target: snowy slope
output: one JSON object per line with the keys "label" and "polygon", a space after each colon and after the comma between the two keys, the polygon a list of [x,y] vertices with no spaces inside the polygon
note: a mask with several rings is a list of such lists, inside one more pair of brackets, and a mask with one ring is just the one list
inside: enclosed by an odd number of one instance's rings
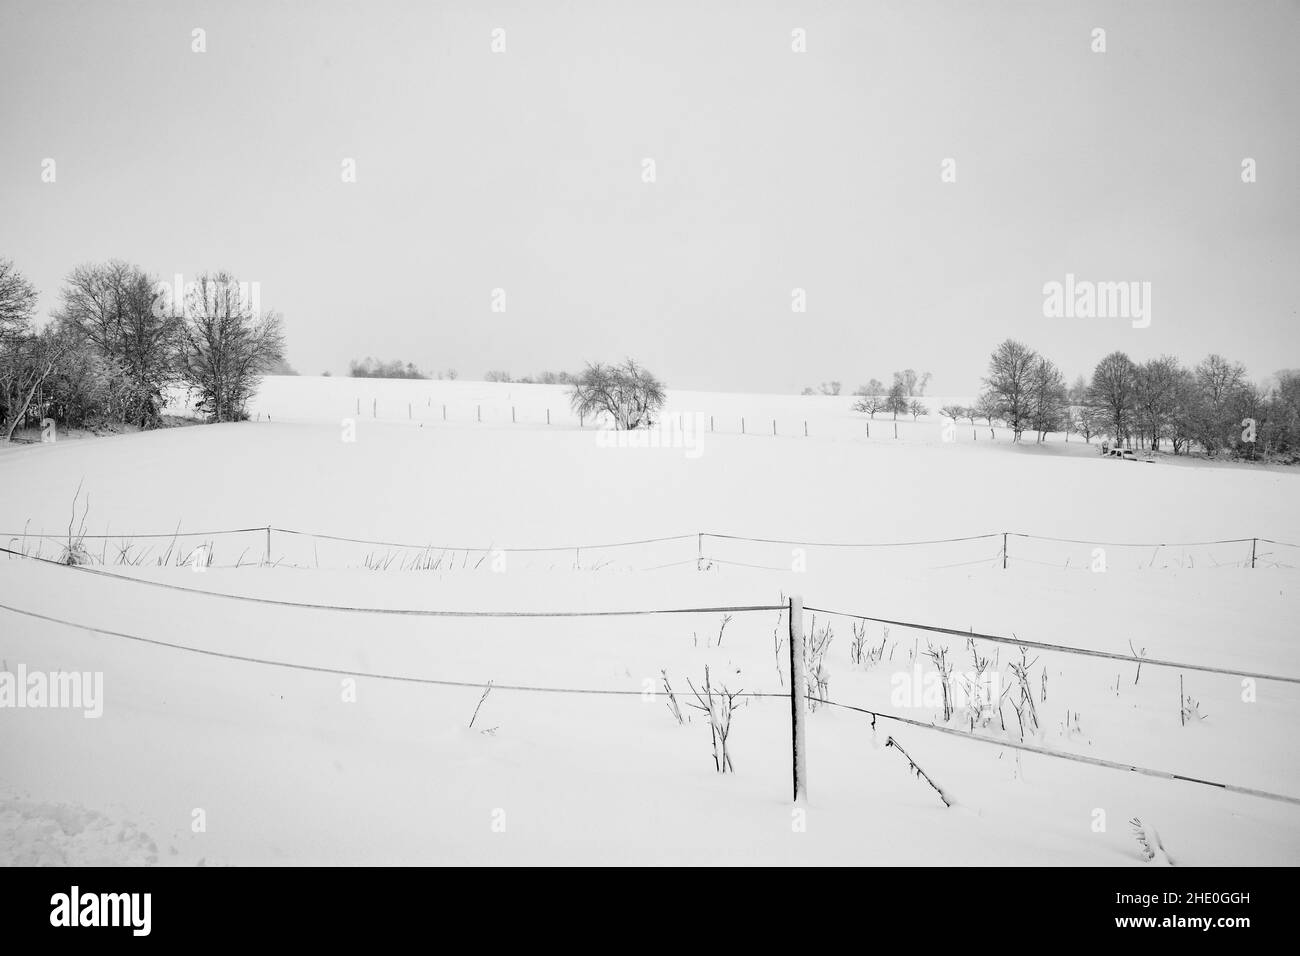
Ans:
{"label": "snowy slope", "polygon": [[[1155,827],[1176,863],[1296,863],[1300,858],[1300,807],[1009,750],[823,706],[808,717],[810,792],[806,832],[792,830],[788,698],[754,698],[735,715],[734,776],[714,774],[706,723],[676,724],[659,686],[663,669],[681,697],[709,664],[714,683],[779,694],[786,689],[777,612],[736,613],[717,639],[724,614],[567,619],[371,617],[246,603],[151,587],[15,558],[0,561],[0,603],[60,619],[194,648],[345,672],[410,676],[481,685],[462,689],[359,677],[352,703],[339,673],[285,669],[144,644],[0,611],[0,669],[103,671],[106,705],[98,720],[70,710],[0,709],[0,861],[152,863],[525,862],[1143,863],[1127,820]],[[671,448],[609,448],[562,413],[564,390],[540,386],[272,378],[256,407],[261,421],[0,451],[0,531],[65,533],[79,483],[89,533],[277,527],[346,537],[436,545],[437,570],[397,570],[425,552],[273,533],[271,567],[264,567],[266,532],[181,541],[213,545],[210,570],[155,566],[170,541],[130,544],[141,565],[115,563],[125,542],[86,542],[113,574],[282,601],[427,609],[578,610],[774,604],[797,592],[812,606],[1122,653],[1299,676],[1296,551],[1262,543],[1252,571],[1248,544],[1106,549],[1107,572],[1091,573],[1092,546],[1012,538],[1004,571],[1000,538],[909,548],[836,548],[697,538],[698,531],[817,542],[887,542],[1022,531],[1053,537],[1160,544],[1257,536],[1300,542],[1296,474],[1235,466],[1105,461],[1075,440],[1019,449],[985,439],[943,442],[940,422],[900,423],[900,439],[866,435],[849,399],[673,394],[672,409],[716,416],[697,458]],[[1245,702],[1240,679],[1066,655],[1030,653],[1041,726],[1027,743],[1300,796],[1300,764],[1289,741],[1300,717],[1300,687],[1263,681]],[[886,659],[871,669],[850,663],[850,620],[832,620],[829,698],[930,723],[941,716],[929,701],[899,699],[899,688],[931,670],[924,633],[868,624],[869,642],[886,641]],[[486,683],[624,691],[610,696],[493,690],[467,726]],[[957,802],[947,809],[885,741],[890,734]],[[723,434],[721,420],[740,418],[767,423],[767,435]],[[57,557],[59,542],[28,536],[2,545]],[[970,657],[963,639],[932,636],[962,671]],[[1180,723],[1179,673],[1204,718]],[[1008,681],[1011,647],[979,643]],[[608,550],[589,545],[676,535],[682,539]],[[98,820],[116,821],[120,847],[97,837]],[[981,736],[1019,741],[996,717]],[[380,401],[380,418],[356,417],[356,402]]]}

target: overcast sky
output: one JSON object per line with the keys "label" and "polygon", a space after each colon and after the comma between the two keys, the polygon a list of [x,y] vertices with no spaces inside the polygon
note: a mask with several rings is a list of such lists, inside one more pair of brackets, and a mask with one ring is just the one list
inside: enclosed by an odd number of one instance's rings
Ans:
{"label": "overcast sky", "polygon": [[[122,257],[162,277],[225,268],[260,284],[262,304],[285,314],[290,362],[304,374],[344,371],[351,357],[397,358],[475,378],[498,367],[518,376],[632,354],[677,388],[788,392],[834,378],[851,388],[904,367],[933,371],[932,394],[973,392],[996,342],[1012,335],[1045,352],[1072,378],[1118,347],[1139,359],[1167,351],[1193,361],[1214,350],[1244,361],[1256,378],[1300,362],[1296,292],[1300,245],[1300,5],[1295,2],[990,3],[535,0],[528,2],[65,2],[0,0],[0,251],[39,286],[43,313],[55,305],[62,278],[76,263]],[[1043,285],[1069,273],[1086,280],[1151,282],[1151,325],[1140,329],[1124,318],[1044,318]],[[806,289],[807,312],[792,312],[793,289]],[[1257,182],[1242,183],[1244,158],[1256,160]],[[955,159],[956,183],[941,182],[943,159]],[[344,158],[356,160],[356,183],[341,181]],[[1106,52],[1092,52],[1094,27],[1105,28]],[[806,30],[806,53],[791,50],[794,29]],[[194,29],[206,31],[206,53],[192,52]],[[492,312],[493,289],[505,289],[505,313]],[[55,159],[56,182],[41,182],[44,160]],[[493,29],[504,29],[505,53],[492,53]],[[644,159],[654,159],[656,182],[643,182]]]}

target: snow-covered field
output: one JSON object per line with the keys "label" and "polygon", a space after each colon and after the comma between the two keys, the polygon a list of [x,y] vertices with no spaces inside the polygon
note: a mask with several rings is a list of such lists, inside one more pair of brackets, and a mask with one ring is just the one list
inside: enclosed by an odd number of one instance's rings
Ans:
{"label": "snow-covered field", "polygon": [[[631,617],[461,618],[354,614],[234,601],[0,555],[0,605],[185,647],[326,669],[289,669],[156,646],[0,610],[0,670],[103,672],[102,717],[71,709],[0,708],[0,862],[234,863],[1143,863],[1128,820],[1139,817],[1178,864],[1298,864],[1300,806],[1026,753],[826,706],[809,715],[807,816],[791,815],[789,698],[753,697],[735,713],[731,745],[735,774],[717,775],[702,715],[678,726],[661,691],[664,670],[683,703],[709,666],[714,684],[777,695],[787,690],[784,619],[774,611]],[[796,593],[811,607],[1262,673],[1300,676],[1300,550],[1260,541],[1250,569],[1251,543],[1172,545],[1253,537],[1300,543],[1300,473],[1165,459],[1149,464],[1105,460],[1074,436],[1016,448],[982,425],[945,434],[940,420],[864,423],[847,398],[672,393],[668,411],[713,422],[692,448],[620,448],[568,415],[563,388],[463,382],[401,382],[301,377],[267,380],[250,422],[0,450],[0,546],[57,559],[66,534],[78,485],[88,534],[256,529],[241,534],[134,541],[86,539],[95,568],[148,581],[304,603],[455,610],[598,610],[773,605]],[[1300,685],[1260,680],[1249,694],[1238,677],[1031,651],[1038,729],[1028,744],[1282,794],[1300,795]],[[828,699],[930,723],[943,717],[925,688],[927,635],[901,626],[866,625],[886,659],[871,668],[850,663],[851,620],[805,612],[805,630],[831,625]],[[732,540],[721,535],[826,543],[911,541],[987,535],[977,540],[909,547],[848,548]],[[1011,537],[1003,570],[1001,531],[1145,545],[1104,549],[1104,574],[1092,545]],[[955,801],[948,809],[886,741],[890,735]],[[964,639],[928,636],[961,673],[971,661]],[[1009,704],[977,736],[1020,741]],[[1015,649],[977,641],[1008,687]],[[459,688],[362,677],[351,687],[340,671],[466,682]],[[621,695],[523,692],[499,685],[624,691]],[[199,573],[175,560],[206,544],[212,566]],[[1180,679],[1200,713],[1180,721]],[[609,549],[594,545],[674,536],[678,539]],[[498,684],[468,726],[487,681]],[[964,711],[949,726],[971,730]]]}

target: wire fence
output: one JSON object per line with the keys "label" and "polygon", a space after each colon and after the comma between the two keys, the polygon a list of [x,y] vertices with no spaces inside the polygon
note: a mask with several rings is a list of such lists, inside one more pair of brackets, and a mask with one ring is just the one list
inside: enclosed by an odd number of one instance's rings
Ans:
{"label": "wire fence", "polygon": [[[284,565],[292,567],[365,567],[375,570],[447,570],[475,568],[512,556],[553,556],[576,568],[597,569],[613,565],[636,570],[658,570],[695,563],[699,570],[738,567],[783,572],[805,569],[809,553],[854,551],[861,566],[879,560],[906,570],[938,570],[986,565],[1005,569],[1014,564],[1084,571],[1261,567],[1293,569],[1300,565],[1300,544],[1261,536],[1181,541],[1108,541],[1004,531],[940,538],[879,541],[806,540],[702,531],[615,541],[543,545],[476,544],[403,541],[350,536],[270,525],[199,531],[92,533],[25,531],[2,535],[7,544],[42,555],[46,547],[77,551],[80,558],[105,564],[187,564],[197,559],[211,566]],[[233,564],[215,562],[217,539],[243,537],[244,543]],[[638,563],[616,554],[635,548]],[[327,547],[322,564],[321,543]]]}
{"label": "wire fence", "polygon": [[[697,614],[726,614],[787,611],[786,604],[763,604],[651,609],[506,611],[494,610],[457,611],[421,608],[366,607],[289,601],[190,587],[138,578],[93,567],[70,565],[0,547],[0,552],[72,572],[211,598],[315,611],[445,618],[573,618]],[[1288,684],[1300,684],[1300,677],[1175,661],[985,633],[808,606],[807,611],[973,640],[980,640],[1047,651],[1161,667],[1259,679]],[[872,720],[886,719],[956,737],[1095,766],[1213,787],[1218,789],[1299,805],[1298,797],[1094,757],[1060,751],[1008,739],[984,736],[952,727],[813,696],[815,702],[872,716]],[[446,687],[481,688],[484,682],[428,678],[397,674],[370,673],[229,653],[91,626],[1,603],[0,609],[26,617],[145,644],[246,663],[308,671]],[[493,683],[494,688],[526,692],[634,696],[645,692],[615,688],[589,688]],[[786,693],[747,692],[735,695],[753,698],[792,698],[793,690]]]}
{"label": "wire fence", "polygon": [[[500,690],[513,692],[645,698],[645,690],[513,684],[445,679],[338,668],[238,654],[181,644],[81,623],[1,603],[0,609],[9,613],[91,633],[147,645],[229,661],[313,673],[447,688]],[[1009,739],[985,736],[956,728],[808,694],[809,701],[871,717],[873,730],[877,720],[883,719],[961,739],[1071,762],[1200,786],[1300,806],[1300,797],[1251,787],[1034,745]],[[642,614],[711,613],[716,612],[741,613],[787,609],[786,605],[752,605],[715,608],[671,609],[611,613]],[[736,698],[793,700],[793,692],[740,692],[730,695]],[[500,612],[461,612],[455,616],[498,617]],[[549,612],[546,616],[571,617],[586,616],[592,612]],[[355,610],[357,609],[307,605],[325,610]],[[1295,683],[1294,678],[1268,677]],[[1081,649],[1055,648],[1077,653]],[[944,633],[964,633],[938,628]],[[930,629],[921,624],[907,626]],[[993,639],[985,635],[975,635],[984,639]],[[370,609],[381,613],[386,609]]]}

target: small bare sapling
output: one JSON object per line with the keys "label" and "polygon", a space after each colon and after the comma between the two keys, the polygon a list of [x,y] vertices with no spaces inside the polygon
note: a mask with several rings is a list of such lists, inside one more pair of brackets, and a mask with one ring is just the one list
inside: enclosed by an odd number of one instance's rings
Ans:
{"label": "small bare sapling", "polygon": [[1027,648],[1021,644],[1019,648],[1021,656],[1019,662],[1013,661],[1008,663],[1016,681],[1016,691],[1012,694],[1010,702],[1017,715],[1021,741],[1027,734],[1034,735],[1038,732],[1039,723],[1030,676],[1030,671],[1037,662],[1037,658],[1030,662],[1027,657]]}
{"label": "small bare sapling", "polygon": [[898,750],[907,760],[910,770],[920,779],[927,783],[939,796],[946,807],[952,807],[952,802],[942,789],[916,763],[898,743],[893,737],[889,736],[886,742],[886,749],[891,747]]}
{"label": "small bare sapling", "polygon": [[[493,682],[489,680],[475,708],[469,724],[469,729],[473,729],[478,714],[484,702],[487,698],[493,686]],[[489,735],[494,735],[499,726],[494,726],[483,730],[480,732]]]}
{"label": "small bare sapling", "polygon": [[685,720],[674,692],[669,681],[666,669],[661,670],[665,693],[667,697],[667,706],[670,712],[679,725],[684,724]]}
{"label": "small bare sapling", "polygon": [[729,691],[724,685],[718,689],[712,688],[708,665],[706,665],[702,690],[698,689],[688,680],[688,684],[696,701],[687,705],[706,714],[709,719],[715,765],[715,770],[719,773],[734,772],[728,745],[731,731],[732,720],[739,698],[744,691]]}
{"label": "small bare sapling", "polygon": [[936,667],[939,675],[942,694],[943,720],[946,724],[951,718],[953,713],[953,704],[951,688],[951,682],[952,664],[946,659],[947,647],[936,648],[927,640],[927,650],[926,655]]}
{"label": "small bare sapling", "polygon": [[805,676],[807,683],[808,706],[809,712],[815,712],[826,697],[828,692],[830,675],[825,663],[825,657],[833,638],[833,631],[829,623],[818,632],[815,623],[815,615],[810,620],[810,635],[804,642],[804,653],[803,660]]}

